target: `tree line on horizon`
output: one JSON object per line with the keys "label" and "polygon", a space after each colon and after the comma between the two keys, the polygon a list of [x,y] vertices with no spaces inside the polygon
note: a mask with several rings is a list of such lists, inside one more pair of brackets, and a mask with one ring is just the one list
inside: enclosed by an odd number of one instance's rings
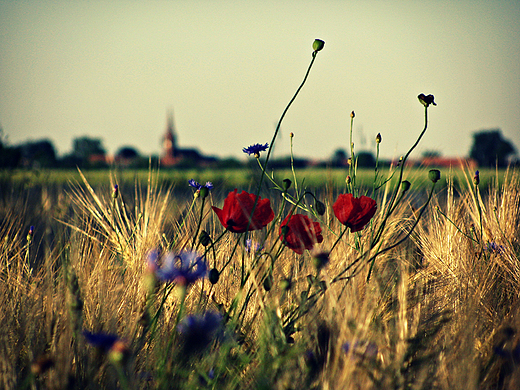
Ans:
{"label": "tree line on horizon", "polygon": [[[109,159],[101,139],[84,136],[73,139],[73,148],[71,152],[63,156],[59,156],[51,140],[45,139],[30,141],[11,146],[6,141],[2,135],[2,130],[0,127],[0,169],[36,169],[43,168],[74,169],[78,167],[82,169],[107,169],[114,165],[123,168],[146,169],[150,166],[160,166],[160,159],[159,155],[145,156],[140,154],[136,148],[129,146],[120,147],[113,158]],[[469,152],[469,158],[475,161],[478,167],[505,168],[511,163],[518,164],[516,149],[513,143],[503,137],[500,129],[492,129],[473,132],[473,142]],[[182,160],[175,165],[175,169],[206,167],[222,169],[229,168],[242,168],[251,162],[243,162],[235,158],[212,158],[210,162],[190,159]],[[339,148],[326,160],[317,162],[302,158],[294,157],[293,162],[295,168],[303,168],[311,165],[321,167],[345,167],[348,163],[349,155],[345,149]],[[375,163],[375,155],[369,151],[356,152],[358,167],[373,167]],[[291,161],[289,156],[270,160],[270,168],[281,168],[290,167]],[[442,157],[441,152],[429,150],[422,153],[423,160],[439,161]],[[379,161],[380,165],[390,164],[390,161]]]}

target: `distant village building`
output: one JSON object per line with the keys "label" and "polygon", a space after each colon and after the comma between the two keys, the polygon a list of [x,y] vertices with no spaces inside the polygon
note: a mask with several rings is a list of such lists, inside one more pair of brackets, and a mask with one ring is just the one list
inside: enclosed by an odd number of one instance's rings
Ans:
{"label": "distant village building", "polygon": [[[424,157],[419,159],[408,159],[405,166],[416,167],[443,168],[467,168],[474,169],[478,166],[475,160],[471,158],[461,157]],[[396,160],[392,161],[392,163],[394,166],[400,163]]]}
{"label": "distant village building", "polygon": [[217,162],[217,158],[204,156],[196,149],[192,148],[179,148],[177,145],[177,138],[173,120],[173,116],[171,112],[168,114],[166,131],[162,139],[162,154],[160,160],[161,166],[166,167],[171,167],[180,165],[187,166],[208,166]]}
{"label": "distant village building", "polygon": [[462,157],[424,157],[421,162],[420,165],[427,167],[439,167],[448,168],[452,167],[454,168],[459,167],[463,168],[467,167],[471,169],[475,169],[477,165],[476,161],[474,159]]}

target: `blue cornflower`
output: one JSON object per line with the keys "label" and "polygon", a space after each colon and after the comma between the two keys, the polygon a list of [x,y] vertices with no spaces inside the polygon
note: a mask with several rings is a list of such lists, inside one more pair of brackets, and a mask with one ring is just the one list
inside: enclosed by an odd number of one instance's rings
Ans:
{"label": "blue cornflower", "polygon": [[373,359],[377,357],[378,352],[378,348],[376,344],[372,342],[362,341],[356,341],[352,347],[352,342],[346,341],[342,346],[343,351],[348,355],[352,348],[352,356],[355,358],[359,358],[363,359],[364,358]]}
{"label": "blue cornflower", "polygon": [[147,261],[149,267],[155,274],[158,279],[162,281],[175,281],[180,285],[187,286],[193,283],[197,280],[206,276],[207,272],[207,265],[203,256],[199,256],[197,252],[195,252],[184,250],[178,253],[168,253],[163,257],[161,266],[160,263],[160,256],[158,250],[154,250],[149,253]]}
{"label": "blue cornflower", "polygon": [[114,363],[118,364],[128,357],[130,351],[128,347],[127,342],[119,338],[117,335],[104,333],[92,333],[86,330],[82,332],[88,343],[108,354],[108,359]]}
{"label": "blue cornflower", "polygon": [[258,144],[258,143],[245,148],[243,148],[243,152],[248,154],[249,155],[253,155],[258,158],[260,157],[260,152],[264,151],[268,149],[268,143],[264,144],[266,145]]}
{"label": "blue cornflower", "polygon": [[177,326],[177,330],[181,336],[181,340],[184,344],[185,352],[189,353],[194,352],[199,352],[209,346],[213,340],[217,340],[223,336],[223,318],[220,313],[212,311],[208,311],[203,314],[190,315],[183,319]]}
{"label": "blue cornflower", "polygon": [[88,343],[106,352],[110,350],[119,339],[118,335],[103,333],[92,333],[84,329],[83,333]]}
{"label": "blue cornflower", "polygon": [[213,182],[207,182],[203,185],[202,185],[193,179],[190,179],[188,182],[189,186],[190,186],[198,190],[202,189],[204,187],[210,190],[214,187],[212,183]]}
{"label": "blue cornflower", "polygon": [[484,248],[484,250],[495,253],[499,254],[505,251],[505,247],[494,242],[490,241],[489,240]]}
{"label": "blue cornflower", "polygon": [[253,253],[255,254],[263,249],[263,245],[259,243],[255,243],[251,240],[253,239],[246,239],[245,246],[246,251],[249,253]]}

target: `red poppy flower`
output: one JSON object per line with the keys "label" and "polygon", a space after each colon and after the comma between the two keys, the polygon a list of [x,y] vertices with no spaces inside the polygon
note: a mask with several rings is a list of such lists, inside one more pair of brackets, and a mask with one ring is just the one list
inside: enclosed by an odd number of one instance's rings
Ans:
{"label": "red poppy flower", "polygon": [[231,232],[238,233],[242,233],[246,231],[258,230],[264,227],[274,219],[274,213],[270,205],[270,200],[258,198],[255,210],[251,219],[251,215],[256,198],[256,195],[250,194],[244,191],[237,195],[237,188],[232,192],[230,192],[224,202],[223,210],[213,206],[212,208],[217,215],[222,225]]}
{"label": "red poppy flower", "polygon": [[306,249],[311,250],[316,243],[321,243],[323,239],[321,226],[318,222],[314,222],[306,216],[301,214],[294,214],[286,217],[280,226],[279,235],[284,244],[298,254],[303,254],[305,248]]}
{"label": "red poppy flower", "polygon": [[335,215],[342,224],[350,228],[352,232],[361,231],[372,218],[377,210],[377,206],[375,201],[369,197],[365,196],[357,198],[350,194],[340,194],[333,206],[333,210]]}

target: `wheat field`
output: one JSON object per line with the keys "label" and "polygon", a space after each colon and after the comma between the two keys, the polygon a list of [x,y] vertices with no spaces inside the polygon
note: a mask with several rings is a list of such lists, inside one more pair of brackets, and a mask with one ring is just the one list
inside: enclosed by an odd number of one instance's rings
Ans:
{"label": "wheat field", "polygon": [[[322,216],[312,212],[313,203],[307,199],[309,215],[322,225],[323,242],[300,255],[284,246],[279,237],[280,214],[289,209],[280,190],[260,194],[269,199],[277,216],[268,227],[245,234],[263,247],[255,252],[244,246],[244,235],[225,231],[210,206],[221,206],[226,194],[214,190],[206,197],[176,197],[168,187],[158,185],[156,172],[116,196],[108,190],[118,182],[116,176],[104,187],[92,187],[80,171],[75,182],[61,190],[42,186],[31,199],[14,190],[2,190],[0,265],[0,321],[3,325],[0,346],[0,387],[7,389],[196,389],[200,388],[233,389],[517,389],[520,385],[519,297],[520,199],[519,171],[511,168],[498,185],[493,179],[488,189],[473,184],[472,173],[466,170],[465,181],[455,186],[450,172],[443,172],[442,187],[436,187],[429,202],[421,191],[405,193],[391,214],[386,215],[392,195],[389,189],[372,194],[379,208],[364,231],[344,234],[331,208],[337,194],[329,188],[320,198],[326,208]],[[153,248],[169,254],[189,248],[203,256],[209,269],[218,271],[218,280],[205,276],[188,285],[176,280],[164,282],[152,276],[149,257]],[[323,266],[316,267],[317,249],[329,255]],[[210,238],[210,244],[200,239],[202,230]],[[380,239],[372,244],[379,231]]]}

